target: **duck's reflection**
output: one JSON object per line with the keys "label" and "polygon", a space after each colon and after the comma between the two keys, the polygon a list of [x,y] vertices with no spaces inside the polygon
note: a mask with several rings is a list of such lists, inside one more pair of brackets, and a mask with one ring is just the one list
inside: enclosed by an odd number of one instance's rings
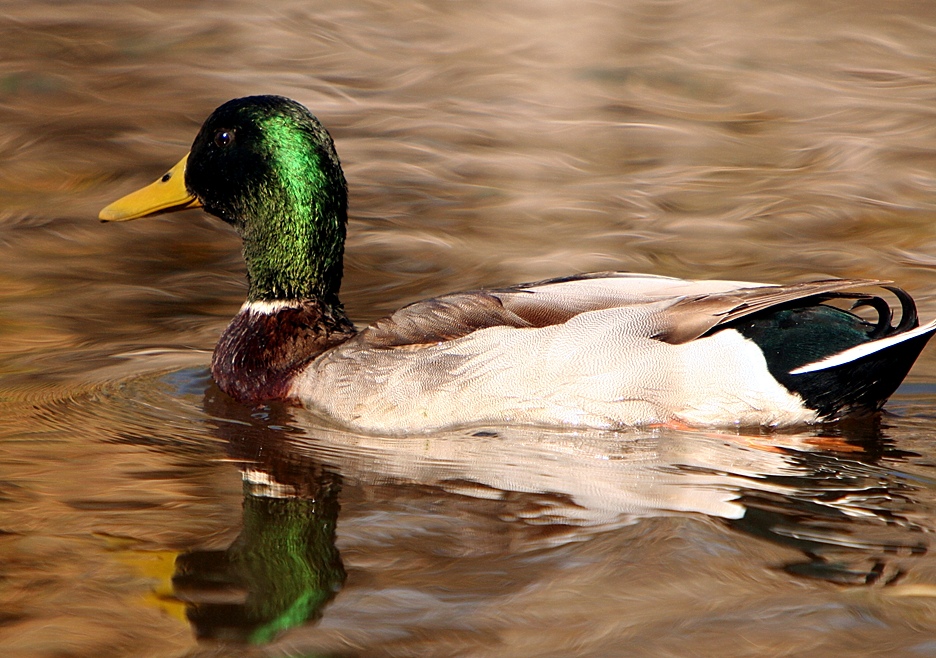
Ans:
{"label": "duck's reflection", "polygon": [[317,619],[344,582],[345,572],[335,543],[340,478],[312,460],[290,460],[288,453],[266,453],[262,446],[284,437],[274,418],[268,414],[239,423],[219,422],[216,429],[227,436],[230,453],[241,463],[244,490],[242,530],[227,550],[185,552],[177,557],[172,584],[176,597],[186,602],[186,613],[198,637],[261,643],[270,641],[283,630]]}
{"label": "duck's reflection", "polygon": [[[765,473],[756,486],[739,487],[737,502],[745,508],[744,516],[729,522],[733,528],[795,549],[803,554],[803,559],[791,561],[781,566],[789,573],[849,585],[888,584],[895,582],[904,574],[904,557],[922,555],[928,551],[930,529],[920,524],[919,505],[913,497],[921,481],[913,485],[903,473],[876,465],[886,443],[880,440],[868,445],[870,452],[851,452],[848,460],[839,454],[787,450],[784,458],[795,471],[789,474]],[[895,450],[888,457],[897,457]]]}
{"label": "duck's reflection", "polygon": [[[189,603],[188,615],[200,636],[266,641],[284,629],[316,619],[345,580],[335,541],[340,480],[359,486],[431,487],[445,497],[472,497],[501,500],[500,522],[556,527],[560,533],[527,533],[525,541],[577,541],[648,517],[698,515],[720,520],[737,531],[796,550],[801,557],[773,566],[794,574],[850,585],[887,584],[901,577],[909,558],[927,552],[929,529],[914,521],[915,495],[922,483],[884,465],[898,457],[875,426],[837,429],[838,434],[774,434],[765,437],[667,430],[622,432],[565,432],[525,428],[455,431],[431,436],[387,438],[355,435],[329,428],[302,411],[279,406],[247,410],[211,388],[205,403],[233,458],[244,466],[244,529],[227,551],[192,552],[179,557],[174,584],[177,596]],[[314,432],[295,428],[316,427]]]}

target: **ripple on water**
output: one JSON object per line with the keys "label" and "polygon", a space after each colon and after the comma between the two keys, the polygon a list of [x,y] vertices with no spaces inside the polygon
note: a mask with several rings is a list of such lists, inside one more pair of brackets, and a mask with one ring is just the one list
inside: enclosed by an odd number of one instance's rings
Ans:
{"label": "ripple on water", "polygon": [[[145,602],[156,582],[154,574],[131,565],[168,563],[171,576],[172,550],[191,544],[194,538],[210,543],[215,534],[225,535],[239,515],[240,487],[235,468],[218,465],[225,453],[207,426],[201,402],[209,377],[205,366],[164,370],[166,355],[121,365],[121,372],[98,373],[87,382],[19,389],[14,396],[5,396],[0,444],[4,464],[0,490],[4,499],[0,525],[5,607],[18,619],[13,625],[17,640],[4,646],[28,646],[27,656],[47,645],[52,653],[64,648],[85,655],[101,655],[128,644],[122,629],[131,624],[137,641],[184,646],[191,641],[183,616],[166,617],[159,611],[173,608],[170,599],[152,607]],[[194,515],[178,517],[180,503]]]}

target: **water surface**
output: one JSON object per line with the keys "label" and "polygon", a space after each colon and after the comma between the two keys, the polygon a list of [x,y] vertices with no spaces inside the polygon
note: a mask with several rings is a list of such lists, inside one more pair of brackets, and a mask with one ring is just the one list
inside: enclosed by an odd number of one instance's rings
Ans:
{"label": "water surface", "polygon": [[211,348],[246,293],[238,242],[227,226],[198,212],[120,225],[102,225],[94,219],[103,204],[159,176],[185,152],[203,118],[225,99],[255,93],[281,93],[307,104],[332,132],[352,189],[343,300],[355,321],[370,321],[410,301],[440,293],[596,270],[618,269],[676,276],[786,282],[823,275],[893,279],[915,294],[924,320],[936,316],[936,8],[920,2],[416,2],[170,2],[8,2],[0,15],[0,637],[3,656],[209,656],[930,655],[936,651],[936,564],[929,550],[936,521],[936,350],[926,352],[879,422],[787,432],[568,432],[492,427],[403,439],[350,435],[292,408],[237,406],[212,386],[207,371]]}

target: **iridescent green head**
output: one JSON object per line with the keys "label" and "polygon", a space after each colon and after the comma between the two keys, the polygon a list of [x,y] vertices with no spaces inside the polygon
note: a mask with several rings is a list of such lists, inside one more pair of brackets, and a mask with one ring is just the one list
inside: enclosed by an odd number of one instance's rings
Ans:
{"label": "iridescent green head", "polygon": [[200,205],[234,227],[243,239],[251,302],[317,298],[328,304],[336,304],[341,275],[347,213],[347,187],[332,139],[324,127],[305,107],[289,99],[276,96],[254,96],[232,100],[217,108],[207,119],[195,139],[190,154],[157,182],[108,206],[101,213],[101,219],[118,220],[148,216]]}

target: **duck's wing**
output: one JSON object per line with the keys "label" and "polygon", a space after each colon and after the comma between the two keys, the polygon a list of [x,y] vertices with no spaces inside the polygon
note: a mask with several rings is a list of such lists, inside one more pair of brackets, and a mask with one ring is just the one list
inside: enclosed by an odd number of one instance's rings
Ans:
{"label": "duck's wing", "polygon": [[672,344],[686,343],[722,325],[771,307],[813,297],[822,301],[842,291],[887,283],[879,280],[855,279],[820,280],[781,286],[733,281],[702,281],[614,272],[604,272],[523,284],[506,288],[458,293],[410,304],[369,326],[356,337],[357,341],[375,348],[416,348],[459,338],[481,329],[498,326],[521,328],[543,327],[565,323],[582,313],[621,307],[655,305],[652,322],[647,328],[647,336]]}
{"label": "duck's wing", "polygon": [[774,307],[810,298],[817,303],[840,296],[852,299],[871,299],[873,296],[856,293],[841,295],[844,291],[863,287],[883,285],[889,281],[864,279],[833,279],[812,281],[780,286],[765,286],[684,297],[676,301],[665,311],[666,328],[656,337],[669,343],[678,344],[691,341],[707,333],[718,326],[730,323],[743,317]]}
{"label": "duck's wing", "polygon": [[427,345],[432,345],[462,337],[484,328],[499,326],[514,327],[529,327],[534,325],[506,308],[498,297],[486,291],[474,291],[447,295],[410,304],[368,326],[352,339],[363,347],[384,348],[416,348]]}

